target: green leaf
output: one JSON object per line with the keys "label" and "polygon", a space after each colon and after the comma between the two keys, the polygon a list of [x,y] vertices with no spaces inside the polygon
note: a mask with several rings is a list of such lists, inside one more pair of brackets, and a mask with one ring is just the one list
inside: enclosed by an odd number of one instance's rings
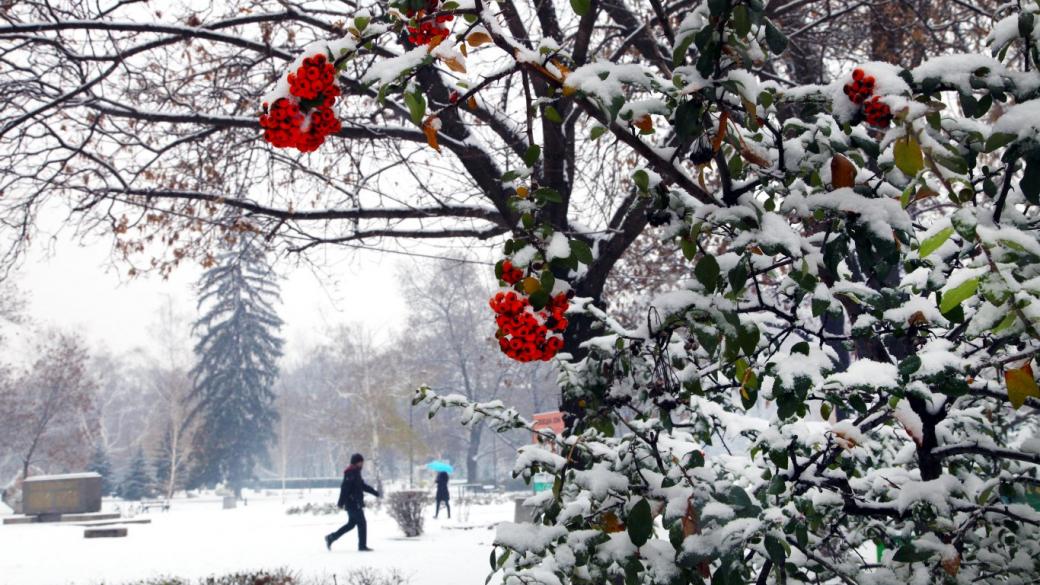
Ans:
{"label": "green leaf", "polygon": [[764,543],[767,553],[776,566],[783,567],[787,554],[787,550],[780,540],[770,534],[765,534]]}
{"label": "green leaf", "polygon": [[703,467],[705,463],[705,459],[703,453],[697,450],[692,450],[687,456],[687,467],[692,468]]}
{"label": "green leaf", "polygon": [[546,187],[542,187],[534,191],[533,195],[537,200],[554,203],[562,203],[562,196],[556,190]]}
{"label": "green leaf", "polygon": [[686,55],[695,39],[695,35],[689,34],[677,45],[675,47],[673,51],[672,60],[673,67],[678,67],[684,63]]}
{"label": "green leaf", "polygon": [[546,306],[550,299],[549,293],[540,287],[538,290],[529,295],[529,301],[532,308],[536,310],[540,310]]}
{"label": "green leaf", "polygon": [[570,0],[571,7],[577,15],[582,16],[586,15],[591,8],[591,0]]}
{"label": "green leaf", "polygon": [[544,270],[540,277],[541,287],[542,289],[551,293],[554,287],[555,283],[555,277],[551,270]]}
{"label": "green leaf", "polygon": [[1040,203],[1040,159],[1028,159],[1020,183],[1020,188],[1027,200],[1031,203],[1036,204]]}
{"label": "green leaf", "polygon": [[720,277],[720,268],[718,263],[714,257],[706,254],[696,265],[694,269],[695,276],[700,283],[703,284],[707,292],[711,292],[715,290]]}
{"label": "green leaf", "polygon": [[1001,332],[1007,329],[1013,325],[1017,317],[1016,313],[1010,310],[1003,320],[991,329],[992,333],[996,334]]}
{"label": "green leaf", "polygon": [[916,354],[908,357],[899,363],[898,368],[899,374],[904,377],[908,377],[920,369],[922,362],[921,358]]}
{"label": "green leaf", "polygon": [[406,93],[404,95],[404,99],[412,120],[417,125],[421,125],[426,109],[426,101],[420,93]]}
{"label": "green leaf", "polygon": [[575,239],[570,240],[570,244],[572,255],[578,259],[582,264],[591,265],[594,259],[592,251],[588,244],[580,240]]}
{"label": "green leaf", "polygon": [[778,55],[784,52],[788,43],[786,36],[773,24],[771,20],[767,19],[765,22],[766,30],[766,38],[770,51]]}
{"label": "green leaf", "polygon": [[1013,141],[1017,139],[1017,135],[1008,133],[999,133],[994,133],[987,139],[983,150],[988,153],[1005,146]]}
{"label": "green leaf", "polygon": [[641,547],[649,540],[653,533],[653,521],[649,502],[644,498],[635,504],[629,514],[627,520],[627,532],[633,544],[637,547]]}
{"label": "green leaf", "polygon": [[954,308],[959,306],[962,302],[974,295],[979,285],[979,281],[978,276],[965,281],[954,288],[943,293],[939,308],[941,313],[945,314]]}
{"label": "green leaf", "polygon": [[695,241],[690,239],[683,238],[680,241],[682,252],[684,256],[687,260],[691,260],[696,257],[698,250]]}
{"label": "green leaf", "polygon": [[540,157],[541,153],[540,145],[536,145],[532,144],[534,145],[529,146],[523,157],[523,161],[528,168],[533,167]]}
{"label": "green leaf", "polygon": [[913,177],[924,168],[923,155],[920,145],[914,136],[908,135],[895,141],[893,154],[896,166],[905,174],[909,177]]}
{"label": "green leaf", "polygon": [[750,32],[751,24],[748,11],[746,6],[741,4],[733,8],[733,13],[734,29],[739,37],[746,37]]}
{"label": "green leaf", "polygon": [[955,230],[952,226],[939,231],[926,239],[922,242],[918,254],[921,259],[926,257],[935,251],[952,236]]}
{"label": "green leaf", "polygon": [[926,561],[932,556],[932,552],[925,550],[918,550],[911,544],[907,544],[900,547],[893,556],[893,560],[897,562],[909,563]]}
{"label": "green leaf", "polygon": [[1018,27],[1019,35],[1024,38],[1029,39],[1034,28],[1035,17],[1033,13],[1024,11],[1019,14],[1018,21]]}
{"label": "green leaf", "polygon": [[590,133],[590,137],[593,141],[597,140],[607,131],[606,127],[599,125],[592,127]]}
{"label": "green leaf", "polygon": [[645,193],[649,193],[649,177],[648,173],[644,170],[641,169],[636,171],[633,175],[633,180],[641,192]]}
{"label": "green leaf", "polygon": [[544,111],[544,115],[545,119],[555,123],[559,124],[563,122],[562,115],[552,106],[550,105],[545,107]]}

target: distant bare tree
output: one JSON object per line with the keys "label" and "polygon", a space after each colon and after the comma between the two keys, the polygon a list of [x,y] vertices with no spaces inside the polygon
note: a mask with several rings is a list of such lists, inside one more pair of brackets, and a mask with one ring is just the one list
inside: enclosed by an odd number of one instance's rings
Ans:
{"label": "distant bare tree", "polygon": [[80,340],[70,334],[50,333],[38,349],[39,357],[28,370],[24,371],[0,391],[0,420],[4,421],[6,447],[19,454],[23,477],[28,476],[30,465],[42,459],[50,468],[65,469],[85,463],[90,453],[89,437],[92,431],[89,425],[96,419],[81,415],[95,408],[94,398],[95,382],[89,375],[87,367],[87,353]]}

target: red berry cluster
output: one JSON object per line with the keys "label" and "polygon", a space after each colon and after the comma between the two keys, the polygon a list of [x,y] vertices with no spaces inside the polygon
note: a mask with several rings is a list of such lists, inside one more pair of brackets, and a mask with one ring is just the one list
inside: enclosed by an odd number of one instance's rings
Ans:
{"label": "red berry cluster", "polygon": [[[436,15],[433,20],[424,20],[416,26],[407,26],[409,41],[415,45],[429,44],[438,38],[445,39],[450,33],[449,29],[442,25],[447,22],[454,20],[454,15],[446,14]],[[415,18],[417,14],[421,19],[425,15],[433,14],[437,11],[440,0],[426,0],[424,8],[419,11],[411,10],[406,11],[407,18]]]}
{"label": "red berry cluster", "polygon": [[858,105],[863,104],[866,100],[873,92],[875,84],[875,77],[866,75],[862,68],[855,68],[852,75],[853,83],[845,84],[843,89],[848,98],[854,103]]}
{"label": "red berry cluster", "polygon": [[341,95],[336,79],[336,68],[322,53],[305,59],[303,65],[288,75],[291,97],[280,98],[270,105],[264,104],[264,112],[259,118],[260,126],[265,129],[263,138],[277,148],[295,147],[302,152],[312,152],[320,146],[328,135],[338,133],[342,127],[332,110],[336,98]]}
{"label": "red berry cluster", "polygon": [[861,68],[855,68],[852,75],[852,83],[845,84],[843,88],[845,94],[852,102],[858,105],[864,105],[864,113],[867,123],[877,127],[887,127],[891,122],[892,116],[890,107],[882,101],[878,95],[871,97],[874,91],[876,81],[874,77],[866,74]]}
{"label": "red berry cluster", "polygon": [[890,107],[886,103],[882,102],[879,96],[874,96],[865,104],[864,109],[865,118],[868,123],[874,126],[883,128],[888,126],[892,120],[892,115]]}
{"label": "red berry cluster", "polygon": [[561,333],[568,327],[568,321],[564,315],[569,305],[566,293],[561,293],[552,298],[543,310],[535,312],[528,298],[513,291],[500,292],[491,299],[489,304],[496,315],[496,322],[499,328],[497,335],[501,351],[511,358],[520,362],[547,361],[556,355],[563,346],[563,338],[556,333]]}
{"label": "red berry cluster", "polygon": [[511,261],[505,260],[502,265],[502,274],[501,279],[507,283],[513,285],[520,281],[523,276],[523,271],[520,269],[512,265]]}

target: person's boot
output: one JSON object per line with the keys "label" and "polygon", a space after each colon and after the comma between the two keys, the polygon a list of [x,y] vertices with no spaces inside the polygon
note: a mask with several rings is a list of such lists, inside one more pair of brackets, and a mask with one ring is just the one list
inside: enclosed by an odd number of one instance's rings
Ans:
{"label": "person's boot", "polygon": [[362,547],[359,547],[359,552],[373,552],[373,549],[370,548],[366,546]]}
{"label": "person's boot", "polygon": [[331,546],[334,541],[331,536],[332,535],[326,535],[324,538],[325,543],[327,548],[327,550],[331,550]]}

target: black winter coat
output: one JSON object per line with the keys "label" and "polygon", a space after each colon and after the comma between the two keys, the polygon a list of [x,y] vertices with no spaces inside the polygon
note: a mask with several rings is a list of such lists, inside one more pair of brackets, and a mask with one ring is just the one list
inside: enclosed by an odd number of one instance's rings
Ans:
{"label": "black winter coat", "polygon": [[448,490],[449,477],[446,472],[439,472],[436,478],[436,500],[447,501],[449,500],[449,488]]}
{"label": "black winter coat", "polygon": [[363,498],[363,492],[367,492],[379,498],[381,493],[363,481],[361,475],[361,471],[358,467],[351,465],[345,469],[339,497],[337,504],[339,508],[350,509],[359,509],[364,507]]}

